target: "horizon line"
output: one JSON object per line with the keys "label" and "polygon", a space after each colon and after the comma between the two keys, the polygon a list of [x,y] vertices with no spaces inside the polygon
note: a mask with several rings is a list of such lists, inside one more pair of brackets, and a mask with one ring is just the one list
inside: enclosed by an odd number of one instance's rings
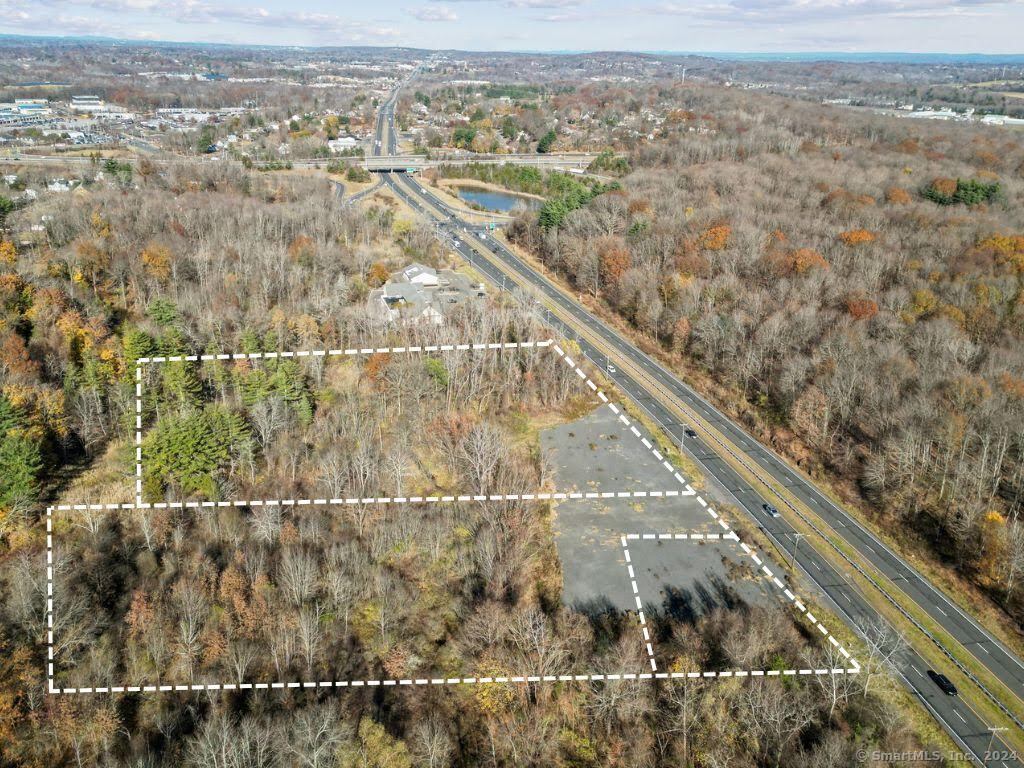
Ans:
{"label": "horizon line", "polygon": [[951,51],[930,50],[926,51],[818,49],[812,50],[748,50],[738,49],[696,50],[584,48],[580,49],[480,49],[449,47],[439,48],[393,44],[354,44],[330,45],[220,42],[201,40],[167,40],[114,37],[99,35],[30,34],[0,31],[0,43],[13,40],[100,43],[152,46],[211,46],[229,48],[313,50],[334,50],[357,49],[420,51],[432,53],[458,53],[569,56],[607,54],[620,54],[644,56],[691,56],[714,58],[726,56],[759,57],[873,57],[934,57],[986,59],[1017,58],[1024,60],[1024,51],[1013,53],[1009,52]]}

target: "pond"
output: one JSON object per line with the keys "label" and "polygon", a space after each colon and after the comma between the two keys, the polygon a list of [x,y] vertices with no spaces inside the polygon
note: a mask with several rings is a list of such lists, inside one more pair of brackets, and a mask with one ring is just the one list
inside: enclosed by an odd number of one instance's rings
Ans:
{"label": "pond", "polygon": [[530,209],[536,209],[540,207],[541,201],[509,192],[496,191],[465,187],[457,187],[456,192],[459,198],[467,202],[487,210],[507,213],[518,207],[524,207]]}

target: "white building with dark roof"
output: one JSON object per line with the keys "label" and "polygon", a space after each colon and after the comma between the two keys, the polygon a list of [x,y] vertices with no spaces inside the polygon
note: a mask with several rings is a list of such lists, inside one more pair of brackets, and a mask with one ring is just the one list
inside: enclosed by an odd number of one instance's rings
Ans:
{"label": "white building with dark roof", "polygon": [[466,302],[486,298],[486,292],[482,283],[473,283],[466,275],[450,270],[437,270],[419,263],[414,263],[392,274],[387,282],[380,288],[370,291],[367,301],[368,315],[377,322],[407,325],[444,323],[446,313]]}

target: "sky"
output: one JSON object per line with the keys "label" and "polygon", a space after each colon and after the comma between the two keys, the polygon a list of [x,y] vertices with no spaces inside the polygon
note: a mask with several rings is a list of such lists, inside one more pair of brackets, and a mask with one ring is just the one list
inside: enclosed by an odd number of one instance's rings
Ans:
{"label": "sky", "polygon": [[807,51],[886,51],[964,53],[1024,53],[1024,0],[358,0],[19,0],[0,0],[0,32],[15,34],[118,37],[127,39],[281,45],[395,45],[436,49],[540,51],[577,51],[581,50],[802,52]]}

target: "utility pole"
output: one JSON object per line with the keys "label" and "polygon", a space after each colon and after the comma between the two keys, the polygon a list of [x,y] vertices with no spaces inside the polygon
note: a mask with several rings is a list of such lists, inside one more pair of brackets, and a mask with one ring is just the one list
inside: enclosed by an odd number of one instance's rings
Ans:
{"label": "utility pole", "polygon": [[[1009,728],[1005,727],[987,726],[987,728],[990,732],[990,739],[986,751],[987,754],[990,754],[992,745],[997,732],[1007,731]],[[987,756],[986,759],[987,762]]]}
{"label": "utility pole", "polygon": [[796,532],[794,536],[795,541],[794,548],[791,559],[791,568],[795,568],[795,562],[798,549],[801,538],[805,537],[807,534]]}

